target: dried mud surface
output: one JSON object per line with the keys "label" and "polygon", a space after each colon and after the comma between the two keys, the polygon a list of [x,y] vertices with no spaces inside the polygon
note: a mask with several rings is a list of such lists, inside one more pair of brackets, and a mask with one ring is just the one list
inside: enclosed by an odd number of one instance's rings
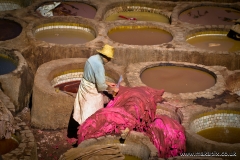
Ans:
{"label": "dried mud surface", "polygon": [[220,105],[224,103],[226,103],[239,102],[240,100],[238,95],[236,94],[234,94],[229,91],[225,91],[220,95],[214,95],[216,96],[212,99],[200,98],[196,98],[198,99],[194,100],[194,103],[208,107],[216,108],[216,105]]}
{"label": "dried mud surface", "polygon": [[51,130],[42,130],[31,127],[30,120],[30,110],[28,109],[26,109],[19,114],[20,117],[29,127],[33,134],[37,145],[37,152],[38,160],[58,160],[63,153],[72,148],[72,145],[67,142],[67,129]]}

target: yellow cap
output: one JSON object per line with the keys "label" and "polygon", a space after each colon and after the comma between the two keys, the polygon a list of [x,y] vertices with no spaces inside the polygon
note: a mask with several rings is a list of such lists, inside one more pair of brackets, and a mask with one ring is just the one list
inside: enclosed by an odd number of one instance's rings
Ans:
{"label": "yellow cap", "polygon": [[114,48],[111,46],[107,44],[103,46],[105,47],[102,48],[102,50],[95,50],[98,52],[110,58],[113,58],[114,54]]}

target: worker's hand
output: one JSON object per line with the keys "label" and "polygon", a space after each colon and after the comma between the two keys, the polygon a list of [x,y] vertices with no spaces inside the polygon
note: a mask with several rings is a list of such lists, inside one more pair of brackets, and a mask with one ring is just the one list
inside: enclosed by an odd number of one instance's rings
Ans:
{"label": "worker's hand", "polygon": [[114,83],[110,82],[106,82],[106,84],[110,87],[115,87],[117,85]]}
{"label": "worker's hand", "polygon": [[119,88],[118,87],[114,87],[113,90],[114,93],[118,93],[119,92]]}
{"label": "worker's hand", "polygon": [[112,88],[113,92],[112,93],[113,97],[115,97],[119,91],[119,88],[118,87],[114,87]]}

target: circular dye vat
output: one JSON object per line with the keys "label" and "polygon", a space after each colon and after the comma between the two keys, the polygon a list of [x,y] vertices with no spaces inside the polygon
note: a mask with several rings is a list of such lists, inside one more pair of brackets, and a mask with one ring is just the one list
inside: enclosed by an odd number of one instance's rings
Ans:
{"label": "circular dye vat", "polygon": [[[64,72],[64,73],[59,76],[55,77],[51,82],[52,85],[53,83],[54,88],[59,89],[61,91],[73,93],[77,93],[78,91],[79,86],[81,82],[81,79],[83,75],[83,69],[79,69],[79,70],[68,71],[69,73]],[[115,83],[115,81],[111,78],[106,75],[105,77],[106,81]]]}
{"label": "circular dye vat", "polygon": [[225,51],[232,52],[239,51],[240,49],[240,41],[235,40],[231,38],[227,37],[227,33],[217,33],[212,32],[208,33],[204,33],[200,34],[196,33],[195,35],[188,38],[187,39],[186,41],[190,44],[196,47],[203,49],[215,51]]}
{"label": "circular dye vat", "polygon": [[199,132],[196,133],[203,137],[204,137],[213,141],[225,143],[232,143],[230,144],[236,143],[240,143],[240,137],[239,139],[240,132],[240,128],[228,127],[213,127],[215,128],[211,128],[203,130]]}
{"label": "circular dye vat", "polygon": [[179,19],[180,21],[187,22],[193,24],[214,25],[232,25],[234,24],[234,20],[236,20],[240,18],[240,11],[235,9],[223,7],[211,6],[198,6],[200,7],[195,7],[182,12],[181,14],[180,12]]}
{"label": "circular dye vat", "polygon": [[15,38],[15,37],[19,36],[22,31],[22,26],[19,24],[11,20],[4,19],[0,19],[0,41],[3,41]]}
{"label": "circular dye vat", "polygon": [[134,11],[128,12],[124,12],[124,11],[122,12],[114,13],[109,16],[106,19],[105,17],[105,21],[109,21],[122,20],[128,20],[125,18],[134,18],[138,21],[154,21],[158,22],[167,23],[169,24],[170,23],[168,18],[165,16],[160,14],[147,12]]}
{"label": "circular dye vat", "polygon": [[4,54],[0,54],[0,75],[3,75],[11,72],[17,68],[17,66],[16,61]]}
{"label": "circular dye vat", "polygon": [[144,26],[120,26],[122,27],[118,27],[111,29],[108,33],[108,37],[113,40],[117,42],[132,45],[155,45],[169,42],[173,39],[172,35],[168,32],[162,29],[146,27]]}
{"label": "circular dye vat", "polygon": [[[85,3],[73,2],[62,2],[60,6],[56,7],[53,11],[53,15],[55,16],[70,15],[77,16],[81,16],[85,18],[88,18],[93,19],[95,17],[97,10],[92,6]],[[64,11],[68,10],[66,11],[70,13],[64,13]]]}
{"label": "circular dye vat", "polygon": [[181,93],[196,92],[202,91],[214,86],[215,82],[215,78],[210,74],[204,71],[198,69],[186,67],[174,66],[159,66],[155,67],[149,68],[143,71],[140,76],[143,83],[150,87],[157,89],[163,89],[167,92],[169,92],[175,94]]}
{"label": "circular dye vat", "polygon": [[199,135],[207,139],[218,142],[223,143],[228,143],[232,144],[236,143],[240,143],[240,136],[239,138],[240,130],[240,112],[238,111],[224,110],[218,110],[220,111],[216,111],[205,113],[200,115],[199,114],[197,118],[193,120],[190,126],[191,130],[192,130]]}
{"label": "circular dye vat", "polygon": [[94,39],[95,39],[95,34],[90,28],[78,25],[78,24],[61,25],[61,23],[57,23],[60,25],[52,24],[46,24],[45,26],[41,27],[38,28],[35,32],[35,37],[36,39],[50,43],[63,44],[82,44],[90,41]]}
{"label": "circular dye vat", "polygon": [[[61,3],[55,7],[55,8],[48,12],[52,12],[50,13],[46,12],[48,13],[45,15],[42,16],[81,16],[81,17],[93,19],[95,17],[97,10],[92,6],[88,4],[79,2],[59,2],[57,3]],[[45,6],[53,4],[54,3],[47,3],[37,9],[38,12],[40,9],[45,7]]]}
{"label": "circular dye vat", "polygon": [[10,152],[15,149],[19,146],[19,141],[15,138],[17,137],[13,136],[12,137],[8,139],[4,139],[0,140],[0,155],[2,155]]}

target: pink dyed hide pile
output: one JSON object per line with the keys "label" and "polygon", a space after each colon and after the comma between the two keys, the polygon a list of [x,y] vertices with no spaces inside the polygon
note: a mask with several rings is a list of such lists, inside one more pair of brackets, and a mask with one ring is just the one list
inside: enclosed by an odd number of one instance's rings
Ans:
{"label": "pink dyed hide pile", "polygon": [[102,108],[96,112],[91,116],[79,127],[78,132],[78,144],[87,139],[100,137],[106,135],[120,135],[122,130],[128,127],[131,130],[142,132],[149,137],[158,150],[160,158],[166,158],[176,156],[185,151],[185,145],[186,137],[185,139],[184,128],[176,120],[172,119],[167,116],[163,115],[156,115],[156,109],[157,103],[163,101],[162,96],[165,90],[158,90],[148,87],[126,87],[120,86],[119,92],[114,100],[110,101],[106,108]]}

